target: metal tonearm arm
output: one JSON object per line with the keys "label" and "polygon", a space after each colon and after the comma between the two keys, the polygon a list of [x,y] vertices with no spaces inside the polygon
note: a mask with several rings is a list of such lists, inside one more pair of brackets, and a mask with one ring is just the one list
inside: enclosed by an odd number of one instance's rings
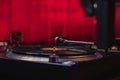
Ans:
{"label": "metal tonearm arm", "polygon": [[68,40],[61,37],[55,37],[54,41],[55,39],[55,44],[58,44],[60,42],[67,44],[66,43],[70,44],[68,43],[72,44],[76,44],[87,45],[92,45],[90,46],[94,45],[94,42],[79,41],[69,40]]}
{"label": "metal tonearm arm", "polygon": [[94,45],[94,43],[92,42],[80,41],[68,40],[64,40],[64,43],[73,43],[77,44],[90,45]]}

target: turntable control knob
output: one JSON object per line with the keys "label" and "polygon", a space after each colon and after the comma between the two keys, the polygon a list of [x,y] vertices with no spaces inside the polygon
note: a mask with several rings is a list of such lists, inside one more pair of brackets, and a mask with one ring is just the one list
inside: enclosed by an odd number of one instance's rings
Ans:
{"label": "turntable control knob", "polygon": [[57,54],[53,54],[49,56],[49,62],[51,62],[55,63],[59,62],[59,56],[55,55]]}

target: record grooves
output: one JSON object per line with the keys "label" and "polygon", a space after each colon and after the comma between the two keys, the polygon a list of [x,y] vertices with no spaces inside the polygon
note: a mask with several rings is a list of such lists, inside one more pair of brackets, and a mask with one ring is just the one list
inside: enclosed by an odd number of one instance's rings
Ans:
{"label": "record grooves", "polygon": [[41,47],[33,49],[29,48],[17,48],[12,50],[13,53],[17,54],[26,55],[37,56],[41,56],[48,57],[53,54],[55,54],[61,57],[68,56],[74,56],[89,55],[93,54],[97,51],[93,49],[82,49],[68,48],[61,48],[47,47],[39,48]]}

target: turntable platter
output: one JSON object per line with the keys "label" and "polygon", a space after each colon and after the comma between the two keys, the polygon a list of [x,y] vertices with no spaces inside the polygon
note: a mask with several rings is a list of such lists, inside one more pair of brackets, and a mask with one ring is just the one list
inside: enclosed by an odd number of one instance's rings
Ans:
{"label": "turntable platter", "polygon": [[78,46],[79,47],[73,47],[75,46],[71,47],[67,46],[69,47],[64,46],[66,47],[43,47],[39,46],[35,47],[31,46],[33,47],[27,46],[29,47],[24,46],[26,47],[19,47],[12,49],[12,51],[7,54],[6,57],[12,59],[24,60],[33,61],[40,62],[38,61],[49,62],[49,57],[53,55],[53,54],[57,54],[55,55],[59,56],[59,58],[60,62],[65,61],[87,61],[101,58],[102,57],[101,54],[98,53],[97,55],[96,52],[97,54],[96,50],[92,49],[84,48],[82,46],[82,48]]}

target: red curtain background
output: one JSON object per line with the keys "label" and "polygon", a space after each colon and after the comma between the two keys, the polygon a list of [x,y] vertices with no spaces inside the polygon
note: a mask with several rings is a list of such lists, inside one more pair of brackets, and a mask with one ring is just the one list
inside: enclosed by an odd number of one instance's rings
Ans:
{"label": "red curtain background", "polygon": [[[22,33],[22,41],[25,42],[39,42],[43,41],[48,42],[53,42],[55,36],[62,36],[68,39],[77,40],[91,41],[95,41],[95,17],[85,17],[83,11],[82,7],[79,0],[0,0],[0,41],[3,41],[6,35],[11,36],[11,32],[14,31],[21,31]],[[115,35],[116,37],[120,37],[120,15],[120,6],[118,6],[116,7],[115,30]]]}

